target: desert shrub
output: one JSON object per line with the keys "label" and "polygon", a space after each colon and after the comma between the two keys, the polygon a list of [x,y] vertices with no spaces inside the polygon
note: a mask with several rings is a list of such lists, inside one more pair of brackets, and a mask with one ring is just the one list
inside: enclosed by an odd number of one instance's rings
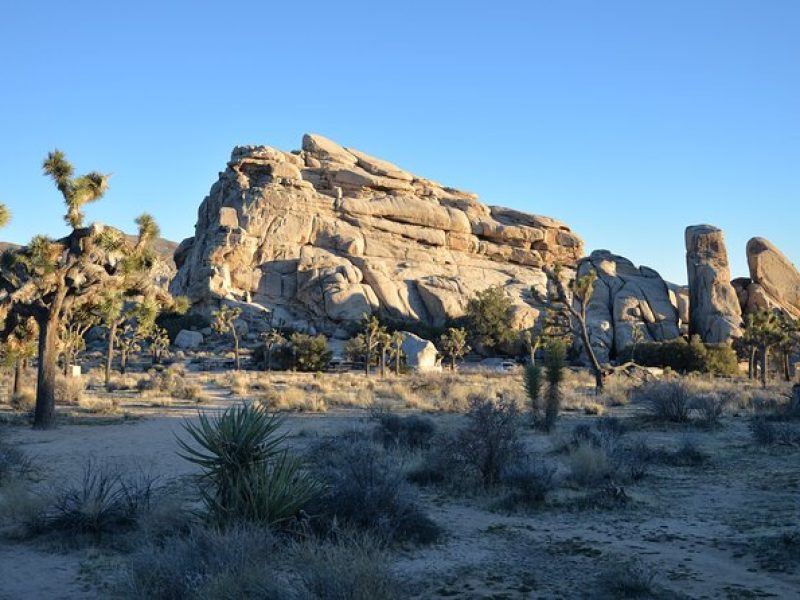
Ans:
{"label": "desert shrub", "polygon": [[800,445],[800,428],[793,423],[785,421],[780,421],[769,419],[763,416],[759,416],[752,419],[749,424],[749,428],[752,436],[756,444],[765,446],[776,445],[780,445],[795,446]]}
{"label": "desert shrub", "polygon": [[248,374],[239,371],[226,372],[223,378],[223,386],[229,388],[232,394],[240,396],[246,396],[250,390],[250,379]]}
{"label": "desert shrub", "polygon": [[439,536],[439,528],[422,510],[415,490],[408,484],[405,474],[395,458],[373,444],[357,439],[337,439],[321,443],[312,452],[315,475],[325,483],[325,491],[314,510],[328,523],[341,522],[358,529],[371,532],[388,543],[401,542],[430,543]]}
{"label": "desert shrub", "polygon": [[150,370],[145,378],[138,380],[137,389],[142,392],[161,393],[175,399],[202,402],[205,398],[202,387],[198,384],[187,382],[184,368],[179,365],[172,365],[166,370]]}
{"label": "desert shrub", "polygon": [[515,404],[504,400],[494,401],[474,396],[470,402],[470,406],[467,416],[467,425],[457,432],[453,449],[455,457],[476,470],[484,487],[489,488],[497,484],[503,471],[522,455],[523,449],[519,437],[518,427],[519,415]]}
{"label": "desert shrub", "polygon": [[625,428],[617,418],[606,417],[598,420],[592,425],[576,425],[566,446],[568,454],[567,461],[572,479],[581,485],[595,485],[604,480],[620,483],[640,480],[645,476],[652,457],[652,451],[645,445],[634,443],[624,443]]}
{"label": "desert shrub", "polygon": [[49,530],[80,536],[88,533],[98,539],[106,534],[129,530],[135,526],[138,517],[148,510],[156,490],[156,479],[143,473],[133,477],[123,477],[115,466],[90,461],[84,466],[82,478],[77,484],[68,486],[56,493],[52,507],[48,509],[45,519]]}
{"label": "desert shrub", "polygon": [[696,466],[704,464],[708,461],[708,457],[693,438],[689,437],[684,437],[680,445],[673,452],[667,452],[662,461],[673,466]]}
{"label": "desert shrub", "polygon": [[78,406],[84,411],[94,414],[113,414],[118,410],[119,404],[119,400],[116,398],[90,397],[81,397],[78,402]]}
{"label": "desert shrub", "polygon": [[469,333],[469,341],[471,346],[482,352],[490,353],[497,350],[514,353],[519,342],[519,331],[510,326],[512,322],[513,301],[506,293],[502,286],[497,285],[486,289],[478,293],[468,301],[464,323],[465,328]]}
{"label": "desert shrub", "polygon": [[680,373],[699,372],[722,376],[735,376],[738,372],[738,362],[735,351],[729,344],[711,345],[704,345],[698,336],[693,336],[689,341],[679,338],[662,342],[646,342],[635,345],[635,356],[632,356],[633,346],[629,347],[621,352],[618,357],[619,362],[623,363],[635,358],[636,363],[650,367],[668,368]]}
{"label": "desert shrub", "polygon": [[11,395],[10,405],[14,411],[29,413],[34,410],[36,402],[36,395],[33,389],[22,389],[19,393]]}
{"label": "desert shrub", "polygon": [[571,477],[574,481],[581,485],[594,485],[606,479],[610,479],[614,473],[614,465],[609,450],[605,447],[596,445],[587,441],[582,441],[575,448],[571,449],[568,459]]}
{"label": "desert shrub", "polygon": [[411,449],[428,448],[436,431],[436,427],[432,419],[417,415],[400,416],[393,413],[380,413],[375,416],[378,423],[375,432],[375,439],[386,448],[398,446]]}
{"label": "desert shrub", "polygon": [[258,396],[256,403],[265,410],[272,411],[322,412],[327,411],[327,403],[319,394],[311,393],[299,388],[289,387],[281,390],[273,389],[268,390]]}
{"label": "desert shrub", "polygon": [[689,419],[689,413],[693,398],[692,390],[686,382],[681,380],[666,380],[646,384],[633,391],[633,400],[649,406],[650,414],[654,419],[679,423],[686,423]]}
{"label": "desert shrub", "polygon": [[306,471],[303,464],[284,448],[285,434],[277,433],[282,421],[255,405],[237,405],[229,408],[220,415],[210,416],[200,413],[197,424],[187,422],[183,427],[193,443],[178,439],[184,458],[200,466],[203,472],[200,478],[202,498],[209,516],[218,523],[246,520],[261,522],[269,525],[282,526],[295,517],[320,491],[320,486]]}
{"label": "desert shrub", "polygon": [[651,448],[646,443],[641,441],[628,449],[628,453],[631,458],[637,458],[643,465],[658,464],[677,467],[698,466],[708,462],[709,457],[692,437],[686,436],[682,440],[679,446],[673,449],[667,448]]}
{"label": "desert shrub", "polygon": [[534,507],[545,501],[547,495],[555,486],[554,476],[556,472],[554,468],[539,462],[529,462],[512,465],[503,472],[501,481],[508,491],[498,504],[500,508],[510,510],[520,506],[529,507]]}
{"label": "desert shrub", "polygon": [[627,560],[612,563],[601,575],[599,582],[601,588],[614,598],[636,598],[652,595],[654,586],[655,574],[650,568],[639,560]]}
{"label": "desert shrub", "polygon": [[364,535],[315,543],[305,543],[294,547],[294,558],[301,567],[299,575],[303,588],[299,598],[309,599],[390,600],[398,597],[399,583],[387,568],[388,560],[379,544]]}
{"label": "desert shrub", "polygon": [[702,424],[708,427],[713,427],[717,426],[726,409],[732,403],[732,396],[726,392],[713,392],[697,395],[692,402],[692,408],[699,413]]}
{"label": "desert shrub", "polygon": [[27,476],[33,472],[35,468],[33,461],[20,449],[0,439],[0,487],[11,480]]}
{"label": "desert shrub", "polygon": [[62,377],[57,377],[55,394],[57,403],[68,405],[79,405],[80,401],[83,397],[86,387],[86,381],[81,377]]}
{"label": "desert shrub", "polygon": [[290,336],[289,340],[294,359],[294,365],[297,370],[310,372],[326,370],[332,356],[332,352],[328,350],[327,342],[327,338],[323,335],[314,336],[301,333],[295,333]]}
{"label": "desert shrub", "polygon": [[[213,597],[213,589],[223,580],[230,585],[228,599],[242,599],[250,597],[279,599],[292,596],[281,596],[280,582],[275,582],[276,594],[270,595],[262,587],[260,595],[247,595],[257,590],[249,589],[254,583],[251,578],[253,571],[261,570],[264,585],[276,576],[267,561],[278,550],[278,543],[268,529],[251,526],[235,526],[222,530],[211,528],[194,528],[186,536],[171,536],[162,540],[150,540],[130,556],[121,590],[128,598],[147,598],[155,600],[184,600],[205,599]],[[238,590],[235,579],[240,579]]]}

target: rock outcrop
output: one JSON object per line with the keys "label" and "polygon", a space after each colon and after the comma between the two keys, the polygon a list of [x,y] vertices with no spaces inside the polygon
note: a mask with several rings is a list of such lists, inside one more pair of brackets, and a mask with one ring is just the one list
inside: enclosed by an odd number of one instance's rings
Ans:
{"label": "rock outcrop", "polygon": [[530,320],[530,286],[545,290],[546,278],[540,267],[557,263],[571,268],[583,253],[583,242],[565,225],[553,219],[481,204],[475,195],[444,186],[412,174],[388,162],[342,146],[319,135],[305,135],[302,150],[289,153],[265,146],[235,147],[227,167],[200,206],[194,237],[184,240],[174,253],[178,271],[171,285],[172,293],[188,295],[197,309],[212,309],[220,300],[237,301],[247,308],[245,314],[266,308],[288,327],[333,333],[365,312],[378,312],[390,318],[440,325],[448,318],[462,315],[469,297],[495,283],[503,286],[513,298],[523,319]]}
{"label": "rock outcrop", "polygon": [[769,241],[760,237],[750,239],[747,245],[747,259],[751,278],[742,278],[734,282],[744,312],[754,312],[760,309],[773,308],[781,310],[794,318],[800,318],[800,273],[787,257]]}
{"label": "rock outcrop", "polygon": [[742,314],[737,294],[731,282],[729,263],[723,232],[719,229],[710,225],[687,226],[685,234],[687,264],[690,301],[690,334],[698,334],[705,343],[725,343],[741,334]]}
{"label": "rock outcrop", "polygon": [[605,250],[598,250],[578,263],[577,274],[580,278],[593,269],[598,275],[590,301],[587,307],[587,322],[596,355],[601,362],[607,362],[617,353],[634,343],[634,332],[637,328],[642,334],[642,341],[663,341],[677,338],[681,333],[681,322],[676,295],[656,271],[645,266],[637,267],[629,260]]}

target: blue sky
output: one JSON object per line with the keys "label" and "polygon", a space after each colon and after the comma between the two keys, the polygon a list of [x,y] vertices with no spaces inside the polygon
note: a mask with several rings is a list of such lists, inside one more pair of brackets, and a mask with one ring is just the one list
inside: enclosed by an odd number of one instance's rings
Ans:
{"label": "blue sky", "polygon": [[446,2],[150,2],[76,2],[5,2],[0,11],[0,195],[15,217],[0,239],[22,243],[37,233],[64,234],[59,194],[40,173],[41,160],[54,146],[64,150],[80,172],[95,169],[113,173],[109,194],[87,210],[90,218],[133,229],[132,219],[146,209],[158,218],[165,236],[177,240],[192,234],[198,206],[236,144],[263,143],[287,149],[298,148],[303,132],[317,132],[444,183],[479,193],[484,202],[557,217],[586,239],[587,249],[606,248],[655,268],[672,281],[686,281],[682,232],[687,224],[709,222],[726,229],[734,275],[746,275],[745,242],[755,234],[770,238],[795,262],[800,263],[800,2],[773,0]]}

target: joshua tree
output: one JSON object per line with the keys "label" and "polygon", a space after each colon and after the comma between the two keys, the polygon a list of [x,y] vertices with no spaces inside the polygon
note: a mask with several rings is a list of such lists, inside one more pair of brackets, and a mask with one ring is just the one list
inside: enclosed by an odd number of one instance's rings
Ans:
{"label": "joshua tree", "polygon": [[365,375],[369,378],[371,363],[373,359],[373,354],[378,347],[381,336],[385,333],[385,329],[381,325],[377,317],[369,315],[365,313],[362,318],[363,330],[364,355],[365,361]]}
{"label": "joshua tree", "polygon": [[563,380],[566,354],[565,346],[561,340],[553,340],[548,343],[546,351],[546,376],[548,383],[546,399],[544,427],[547,431],[551,431],[554,426],[559,414],[561,401],[561,384]]}
{"label": "joshua tree", "polygon": [[606,371],[600,363],[594,351],[587,323],[587,307],[592,295],[597,275],[596,271],[592,270],[582,277],[573,279],[566,287],[562,279],[560,267],[556,265],[555,269],[543,268],[553,292],[549,297],[545,298],[534,288],[530,290],[536,299],[550,309],[569,318],[573,326],[577,331],[581,339],[583,350],[588,359],[595,378],[595,390],[597,394],[601,393],[604,387]]}
{"label": "joshua tree", "polygon": [[61,324],[59,338],[63,359],[63,371],[65,376],[69,376],[71,367],[75,363],[77,356],[85,347],[85,335],[90,328],[97,324],[98,317],[91,309],[84,306],[77,305],[67,314]]}
{"label": "joshua tree", "polygon": [[212,313],[213,318],[212,327],[218,334],[223,335],[227,333],[231,334],[234,345],[235,370],[240,370],[240,364],[239,335],[235,326],[235,322],[241,314],[241,309],[237,307],[233,307],[224,305]]}
{"label": "joshua tree", "polygon": [[769,379],[768,369],[769,363],[769,355],[772,348],[786,342],[787,333],[783,330],[780,316],[774,311],[767,309],[763,309],[753,313],[748,314],[745,324],[745,336],[758,351],[760,362],[760,374],[762,387],[766,387]]}
{"label": "joshua tree", "polygon": [[141,347],[140,343],[144,336],[141,328],[132,323],[126,323],[121,330],[117,330],[117,344],[120,354],[120,372],[124,375],[126,371],[129,357],[133,354],[140,351]]}
{"label": "joshua tree", "polygon": [[402,348],[405,337],[401,332],[395,331],[391,336],[389,351],[391,359],[394,363],[395,374],[399,376],[401,373],[401,363],[404,353]]}
{"label": "joshua tree", "polygon": [[781,328],[784,335],[782,340],[779,345],[781,351],[782,365],[784,380],[788,382],[792,381],[792,372],[790,359],[792,354],[796,353],[800,347],[800,322],[783,313],[781,320]]}
{"label": "joshua tree", "polygon": [[392,341],[392,337],[384,328],[378,333],[376,342],[379,360],[380,372],[381,378],[385,377],[386,371],[387,353],[389,352]]}
{"label": "joshua tree", "polygon": [[34,416],[34,428],[49,428],[55,424],[55,386],[58,350],[58,333],[64,317],[74,306],[95,298],[105,291],[117,289],[129,294],[138,294],[154,285],[150,273],[158,259],[149,247],[154,231],[152,218],[139,218],[139,236],[136,243],[131,243],[117,230],[98,224],[84,227],[82,207],[102,197],[107,188],[108,176],[95,172],[76,177],[72,166],[59,150],[50,153],[43,164],[44,174],[51,177],[62,195],[67,209],[65,220],[73,230],[60,240],[52,240],[42,235],[34,237],[29,244],[21,249],[6,251],[0,264],[0,287],[5,293],[0,307],[5,313],[35,318],[39,328],[39,352],[36,406]]}
{"label": "joshua tree", "polygon": [[272,367],[272,354],[275,348],[279,347],[287,341],[279,329],[271,327],[266,331],[262,332],[260,335],[264,348],[264,353],[263,357],[264,361],[264,371],[271,371]]}
{"label": "joshua tree", "polygon": [[155,324],[149,334],[149,349],[153,365],[160,364],[164,355],[168,352],[170,341],[167,330]]}
{"label": "joshua tree", "polygon": [[25,369],[29,360],[36,356],[36,349],[37,326],[35,320],[27,318],[18,323],[7,337],[4,350],[4,358],[7,365],[14,368],[12,395],[17,395],[21,393]]}
{"label": "joshua tree", "polygon": [[454,371],[456,367],[456,363],[457,359],[461,358],[471,350],[467,342],[467,332],[462,328],[454,328],[450,327],[440,338],[440,343],[444,354],[450,357],[450,370]]}

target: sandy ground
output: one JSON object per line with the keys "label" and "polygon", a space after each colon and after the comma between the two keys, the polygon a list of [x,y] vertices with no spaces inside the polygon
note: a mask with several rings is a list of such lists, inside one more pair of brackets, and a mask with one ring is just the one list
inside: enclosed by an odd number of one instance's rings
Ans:
{"label": "sandy ground", "polygon": [[[713,598],[800,598],[800,572],[777,568],[764,558],[763,548],[777,535],[800,525],[800,448],[761,449],[751,444],[746,418],[726,417],[722,429],[711,431],[691,429],[690,434],[711,458],[708,464],[692,467],[654,467],[645,479],[625,489],[634,500],[623,508],[596,510],[576,509],[556,500],[536,511],[508,514],[491,510],[489,499],[480,497],[454,498],[428,490],[422,492],[426,508],[447,533],[442,542],[430,547],[398,551],[394,566],[403,580],[406,598],[596,598],[596,581],[601,571],[622,560],[636,556],[653,569],[662,597]],[[102,459],[130,468],[145,468],[168,479],[192,473],[191,465],[177,455],[175,437],[181,433],[182,420],[196,418],[195,406],[152,407],[132,399],[125,407],[135,419],[97,419],[96,424],[64,424],[52,431],[38,432],[21,425],[3,425],[1,434],[46,467],[42,478],[46,484],[77,478],[88,458]],[[0,538],[0,599],[75,599],[108,597],[96,587],[96,577],[86,575],[92,558],[85,550],[54,552],[30,543],[17,543]],[[292,444],[302,446],[315,438],[370,426],[365,410],[344,409],[321,414],[291,415],[285,420]],[[628,434],[645,438],[650,445],[675,447],[687,433],[674,428],[666,431],[648,430]],[[543,452],[551,451],[553,438],[526,430],[526,444]],[[212,390],[211,401],[202,408],[213,411],[232,402],[222,390]],[[592,417],[572,413],[563,416],[559,428],[564,432]],[[623,418],[632,410],[628,407],[619,410]],[[435,416],[439,420],[454,420],[451,416]]]}

